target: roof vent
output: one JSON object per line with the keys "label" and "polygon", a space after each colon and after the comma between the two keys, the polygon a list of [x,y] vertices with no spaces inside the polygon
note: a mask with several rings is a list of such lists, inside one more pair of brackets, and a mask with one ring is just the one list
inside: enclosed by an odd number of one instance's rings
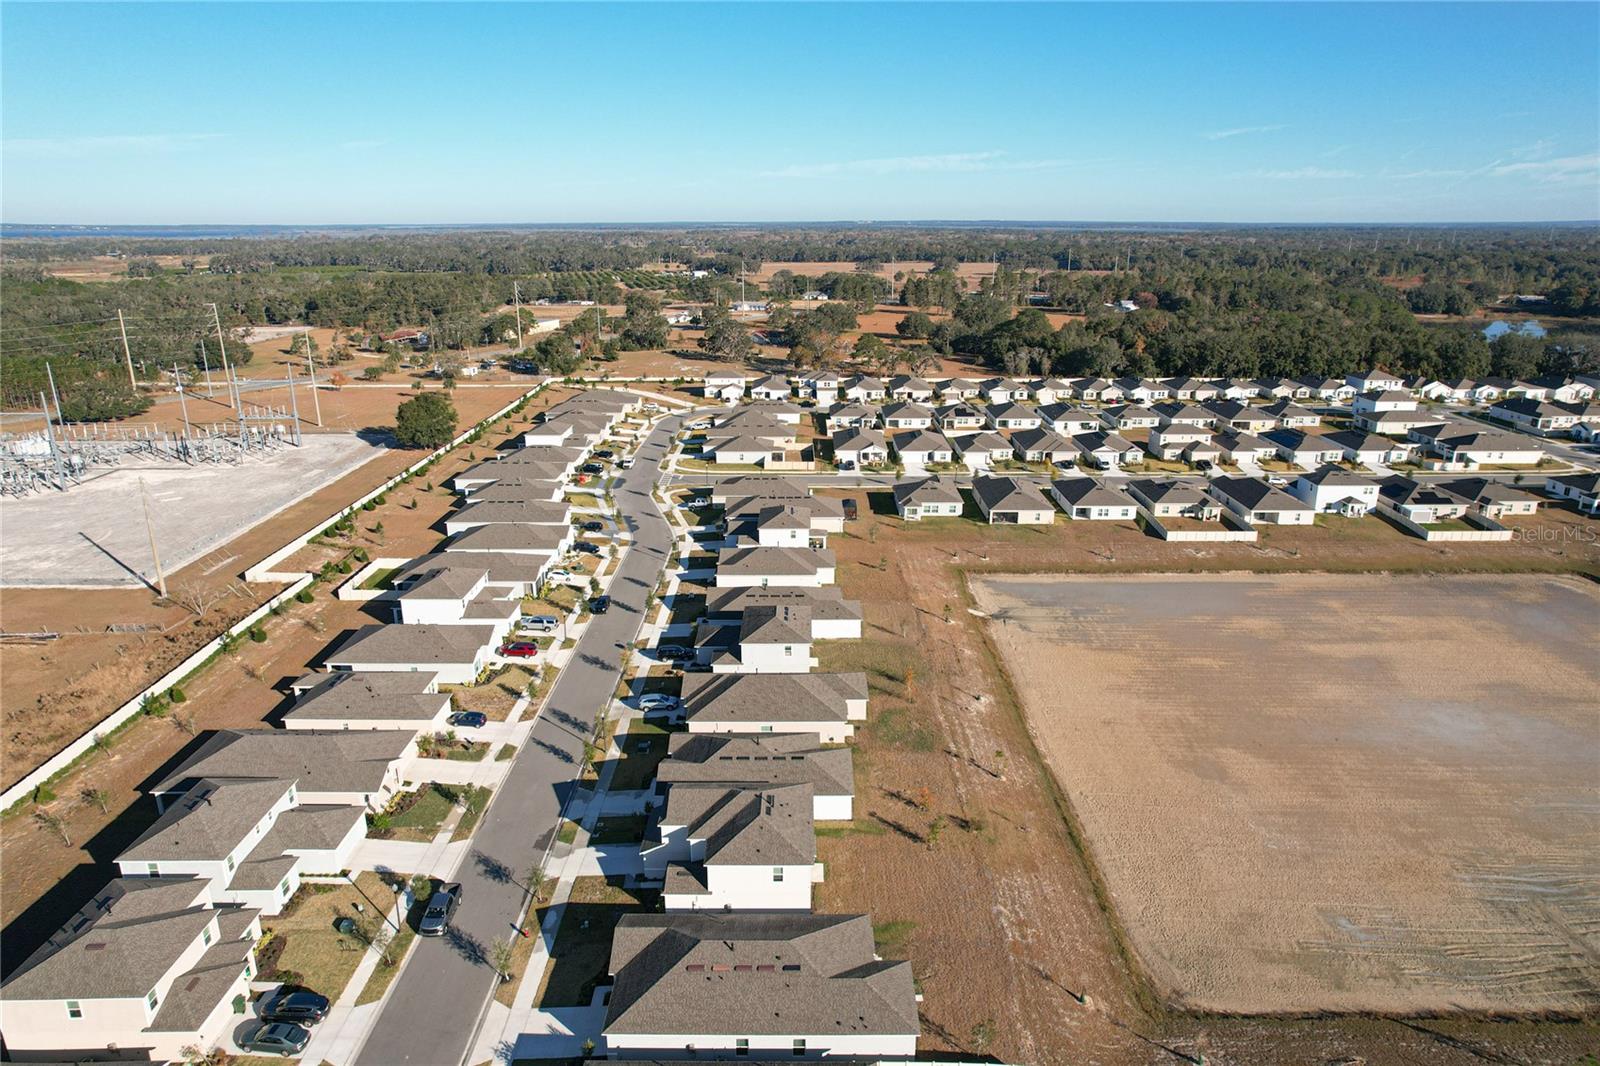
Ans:
{"label": "roof vent", "polygon": [[97,951],[104,950],[107,946],[107,942],[93,942],[85,945],[85,951]]}

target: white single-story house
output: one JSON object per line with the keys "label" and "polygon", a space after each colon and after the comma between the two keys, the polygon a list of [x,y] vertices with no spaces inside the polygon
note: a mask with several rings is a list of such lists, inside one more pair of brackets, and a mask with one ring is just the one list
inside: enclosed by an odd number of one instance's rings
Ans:
{"label": "white single-story house", "polygon": [[1078,462],[1104,469],[1113,469],[1141,462],[1142,451],[1114,432],[1094,432],[1074,435],[1070,438],[1080,457]]}
{"label": "white single-story house", "polygon": [[1583,473],[1547,477],[1544,484],[1544,491],[1555,498],[1573,501],[1581,512],[1592,514],[1600,514],[1600,474],[1592,473]]}
{"label": "white single-story house", "polygon": [[991,431],[984,431],[959,439],[954,442],[963,463],[972,471],[988,469],[994,462],[1009,459],[1013,453],[1013,446],[1009,440]]}
{"label": "white single-story house", "polygon": [[881,414],[884,427],[891,430],[909,429],[914,430],[932,428],[936,416],[932,409],[918,402],[904,401],[890,404],[884,407]]}
{"label": "white single-story house", "polygon": [[1092,477],[1060,478],[1052,482],[1050,493],[1069,519],[1087,520],[1133,521],[1137,514],[1137,503],[1121,490],[1107,486]]}
{"label": "white single-story house", "polygon": [[432,672],[440,684],[471,685],[488,666],[498,635],[493,625],[456,624],[392,624],[365,626],[355,631],[343,644],[328,655],[325,664],[329,670],[373,672]]}
{"label": "white single-story house", "polygon": [[1251,523],[1268,523],[1286,525],[1314,523],[1315,513],[1310,505],[1256,478],[1240,477],[1222,477],[1210,481],[1207,486],[1214,497],[1228,509]]}
{"label": "white single-story house", "polygon": [[915,521],[931,517],[957,517],[961,515],[964,505],[960,491],[953,482],[948,482],[937,476],[932,476],[921,479],[898,481],[892,490],[897,512],[901,518],[907,521]]}
{"label": "white single-story house", "polygon": [[923,470],[930,464],[941,463],[950,463],[954,461],[954,445],[941,434],[930,431],[919,431],[898,435],[894,440],[894,450],[908,471]]}
{"label": "white single-story house", "polygon": [[1101,412],[1101,418],[1106,425],[1118,431],[1155,428],[1161,424],[1161,418],[1156,412],[1146,407],[1133,404],[1122,404],[1107,408]]}
{"label": "white single-story house", "polygon": [[840,431],[832,437],[833,460],[837,464],[849,462],[858,466],[887,463],[889,458],[888,444],[883,433],[875,429],[866,428]]}
{"label": "white single-story house", "polygon": [[1052,524],[1055,512],[1049,501],[1032,482],[1010,477],[977,476],[973,483],[973,494],[980,510],[991,524]]}
{"label": "white single-story house", "polygon": [[1132,479],[1127,484],[1128,494],[1157,518],[1185,518],[1202,521],[1216,521],[1220,515],[1220,505],[1206,494],[1202,484],[1171,479]]}
{"label": "white single-story house", "polygon": [[1209,442],[1211,438],[1210,430],[1187,424],[1174,422],[1151,430],[1149,434],[1147,449],[1150,455],[1163,460],[1174,460],[1182,457],[1186,449],[1196,443]]}

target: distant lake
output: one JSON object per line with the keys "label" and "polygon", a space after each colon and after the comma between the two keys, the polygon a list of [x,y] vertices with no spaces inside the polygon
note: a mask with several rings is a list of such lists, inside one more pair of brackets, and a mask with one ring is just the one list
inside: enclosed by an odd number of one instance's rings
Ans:
{"label": "distant lake", "polygon": [[1492,341],[1505,334],[1514,332],[1523,336],[1542,338],[1547,335],[1547,330],[1536,320],[1527,320],[1516,327],[1504,320],[1496,320],[1481,331],[1487,340]]}

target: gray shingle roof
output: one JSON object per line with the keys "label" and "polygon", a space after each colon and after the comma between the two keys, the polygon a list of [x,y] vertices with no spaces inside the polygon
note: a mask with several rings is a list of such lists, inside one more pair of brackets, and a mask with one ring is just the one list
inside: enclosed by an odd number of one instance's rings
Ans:
{"label": "gray shingle roof", "polygon": [[865,915],[820,915],[801,912],[743,912],[723,914],[693,913],[626,915],[616,925],[609,968],[616,978],[607,1010],[607,1034],[804,1034],[816,1037],[852,1034],[916,1035],[920,1029],[910,964],[875,960],[870,919]]}
{"label": "gray shingle roof", "polygon": [[182,790],[201,778],[281,779],[298,781],[299,793],[344,792],[374,792],[380,789],[389,766],[402,755],[416,735],[410,730],[260,730],[223,730],[211,735],[199,750],[150,790],[158,794]]}
{"label": "gray shingle roof", "polygon": [[793,604],[756,604],[746,608],[741,617],[740,629],[740,643],[781,644],[807,644],[812,642],[811,628],[812,624],[811,613],[806,606]]}
{"label": "gray shingle roof", "polygon": [[1137,506],[1135,501],[1124,492],[1104,485],[1092,478],[1081,477],[1060,479],[1053,482],[1053,490],[1071,506],[1122,508]]}
{"label": "gray shingle roof", "polygon": [[810,722],[814,721],[843,722],[848,720],[847,700],[866,700],[869,691],[864,673],[833,674],[825,673],[791,674],[697,674],[684,675],[681,696],[687,717],[710,723],[753,723],[771,721]]}
{"label": "gray shingle roof", "polygon": [[849,747],[823,747],[817,734],[708,734],[674,733],[669,736],[667,758],[658,765],[657,782],[664,784],[693,781],[765,786],[810,783],[814,794],[828,796],[853,795],[853,756]]}
{"label": "gray shingle roof", "polygon": [[718,555],[717,572],[735,575],[814,575],[820,569],[835,566],[835,553],[822,549],[810,549],[779,547],[748,547],[721,550]]}
{"label": "gray shingle roof", "polygon": [[706,595],[707,616],[724,616],[741,614],[750,607],[761,604],[794,604],[806,606],[814,620],[860,619],[864,616],[859,601],[845,600],[838,586],[819,587],[737,587],[708,589]]}
{"label": "gray shingle roof", "polygon": [[1310,511],[1310,505],[1258,479],[1245,477],[1220,477],[1212,480],[1209,484],[1214,492],[1231,498],[1250,510],[1281,511]]}
{"label": "gray shingle roof", "polygon": [[196,903],[206,887],[194,878],[117,878],[0,986],[9,1000],[46,1000],[144,997],[220,912]]}
{"label": "gray shingle roof", "polygon": [[718,783],[687,782],[671,785],[659,819],[661,825],[686,827],[689,838],[705,841],[706,865],[796,865],[813,863],[817,854],[813,818],[813,794],[809,782],[756,788]]}
{"label": "gray shingle roof", "polygon": [[931,476],[926,478],[897,482],[893,488],[893,495],[897,505],[902,507],[908,504],[949,503],[960,504],[962,500],[959,489],[953,482],[949,482],[937,476]]}
{"label": "gray shingle roof", "polygon": [[468,503],[445,517],[447,523],[469,522],[482,523],[522,523],[566,525],[571,520],[571,507],[567,502],[530,501],[521,503]]}
{"label": "gray shingle roof", "polygon": [[414,663],[420,666],[471,663],[479,652],[494,640],[494,627],[489,625],[422,624],[369,625],[357,630],[338,650],[327,655],[328,664],[351,664],[358,668],[364,664]]}
{"label": "gray shingle roof", "polygon": [[986,511],[1054,511],[1053,507],[1033,483],[1010,477],[996,477],[978,476],[973,483],[973,492]]}
{"label": "gray shingle roof", "polygon": [[200,780],[181,797],[171,802],[158,819],[117,857],[123,862],[220,861],[233,852],[284,797],[294,781],[279,778],[262,780]]}

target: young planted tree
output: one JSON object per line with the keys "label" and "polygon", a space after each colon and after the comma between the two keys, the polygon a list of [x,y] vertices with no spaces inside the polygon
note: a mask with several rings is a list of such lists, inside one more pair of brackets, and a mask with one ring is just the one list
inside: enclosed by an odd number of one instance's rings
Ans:
{"label": "young planted tree", "polygon": [[40,827],[56,834],[65,846],[71,847],[72,844],[65,819],[53,812],[42,808],[34,811],[32,817],[34,822]]}

